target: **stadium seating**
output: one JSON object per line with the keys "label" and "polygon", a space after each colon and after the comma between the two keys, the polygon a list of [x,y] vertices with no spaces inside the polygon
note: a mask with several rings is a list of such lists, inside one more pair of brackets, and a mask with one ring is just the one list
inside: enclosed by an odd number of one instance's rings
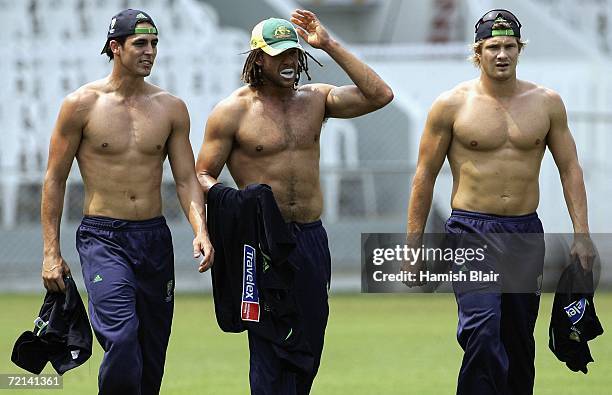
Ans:
{"label": "stadium seating", "polygon": [[571,0],[532,0],[551,14],[554,18],[564,21],[570,30],[576,30],[590,43],[595,43],[597,47],[607,54],[612,53],[612,3],[605,0],[582,0],[578,2]]}
{"label": "stadium seating", "polygon": [[[8,46],[0,66],[1,93],[0,118],[4,137],[0,152],[0,164],[2,171],[0,179],[2,227],[11,228],[22,215],[18,210],[37,211],[39,196],[22,196],[21,192],[40,184],[46,163],[49,138],[63,97],[86,82],[102,78],[110,72],[112,64],[100,53],[111,17],[119,10],[130,6],[133,2],[118,0],[33,0],[15,2],[2,0],[0,4],[0,22],[3,27],[0,36]],[[159,53],[153,73],[149,80],[185,100],[189,108],[192,121],[191,143],[198,148],[202,141],[205,120],[213,106],[239,86],[243,59],[239,54],[248,48],[248,33],[219,26],[216,12],[204,3],[191,0],[144,0],[138,3],[153,16],[160,31]],[[68,182],[79,182],[75,165]],[[17,204],[17,199],[28,200],[30,204]]]}

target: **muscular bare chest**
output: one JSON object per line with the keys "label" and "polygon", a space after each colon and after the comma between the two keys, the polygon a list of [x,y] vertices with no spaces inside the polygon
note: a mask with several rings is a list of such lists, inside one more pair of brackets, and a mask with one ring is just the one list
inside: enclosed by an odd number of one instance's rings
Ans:
{"label": "muscular bare chest", "polygon": [[324,113],[324,108],[318,108],[306,99],[302,99],[279,105],[260,101],[253,103],[249,111],[243,119],[236,135],[235,147],[245,154],[252,156],[266,156],[289,151],[303,151],[312,150],[318,152],[319,142]]}
{"label": "muscular bare chest", "polygon": [[136,102],[126,102],[101,97],[90,114],[89,119],[83,133],[83,142],[89,150],[101,154],[119,155],[127,153],[146,155],[162,155],[166,150],[166,142],[171,130],[171,121],[160,104],[152,100],[140,100]]}
{"label": "muscular bare chest", "polygon": [[549,115],[537,99],[527,97],[527,98],[516,99],[510,103],[501,103],[488,97],[474,97],[469,100],[455,121],[453,129],[453,140],[469,149],[478,150],[494,150],[506,146],[522,150],[539,149],[545,147],[545,139],[550,127]]}

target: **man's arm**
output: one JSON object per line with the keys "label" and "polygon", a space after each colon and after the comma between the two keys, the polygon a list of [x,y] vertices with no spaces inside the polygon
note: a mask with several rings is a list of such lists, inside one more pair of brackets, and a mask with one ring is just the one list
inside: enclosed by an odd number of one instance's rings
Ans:
{"label": "man's arm", "polygon": [[557,93],[549,91],[548,96],[550,103],[550,128],[547,138],[547,143],[559,172],[566,203],[573,226],[575,237],[571,252],[572,256],[579,259],[582,266],[586,271],[591,269],[595,253],[589,237],[587,199],[582,170],[578,160],[575,143],[568,126],[566,110],[562,100]]}
{"label": "man's arm", "polygon": [[187,108],[181,100],[177,99],[172,112],[176,117],[173,123],[172,131],[168,140],[168,156],[176,185],[177,193],[181,206],[193,229],[195,237],[193,241],[193,250],[194,258],[199,258],[203,252],[204,256],[199,266],[199,271],[204,272],[213,264],[214,252],[207,233],[205,212],[203,206],[203,196],[194,170],[195,166],[193,154],[189,139],[190,123]]}
{"label": "man's arm", "polygon": [[63,276],[70,274],[70,269],[61,255],[60,244],[60,225],[64,201],[66,182],[71,166],[81,141],[83,124],[84,126],[86,109],[81,102],[81,95],[76,92],[67,97],[62,104],[50,141],[48,162],[43,185],[41,207],[41,219],[43,238],[43,252],[42,275],[43,283],[46,289],[53,292],[64,291],[65,287]]}
{"label": "man's arm", "polygon": [[318,83],[317,86],[327,91],[326,108],[326,117],[345,118],[352,118],[366,114],[381,108],[393,100],[393,93],[390,87],[369,67],[329,36],[328,32],[320,22],[314,13],[304,10],[295,10],[290,21],[298,26],[298,34],[313,47],[324,50],[347,74],[356,85],[337,87]]}
{"label": "man's arm", "polygon": [[232,99],[226,99],[217,105],[211,113],[207,121],[205,129],[204,140],[199,153],[196,165],[196,171],[199,182],[206,196],[210,188],[218,182],[217,179],[231,152],[234,140],[234,136],[238,127],[241,111],[236,107],[236,103],[231,102]]}
{"label": "man's arm", "polygon": [[431,206],[435,181],[444,162],[451,142],[453,121],[452,110],[449,105],[449,94],[445,94],[436,100],[430,109],[420,144],[417,166],[413,180],[408,210],[407,234],[420,238],[425,228],[426,222]]}
{"label": "man's arm", "polygon": [[[420,248],[422,243],[422,236],[425,229],[426,222],[431,206],[436,178],[445,160],[452,136],[452,109],[448,104],[449,100],[447,94],[437,99],[434,103],[429,113],[420,143],[417,166],[413,180],[408,210],[407,227],[407,245],[411,248]],[[425,284],[418,279],[418,273],[426,268],[421,260],[414,262],[407,261],[402,263],[400,270],[410,273],[415,276],[415,280],[404,282],[410,287]]]}

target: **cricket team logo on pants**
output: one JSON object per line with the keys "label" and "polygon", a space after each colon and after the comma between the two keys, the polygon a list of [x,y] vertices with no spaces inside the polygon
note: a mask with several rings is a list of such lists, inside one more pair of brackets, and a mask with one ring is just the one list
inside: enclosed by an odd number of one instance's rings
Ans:
{"label": "cricket team logo on pants", "polygon": [[260,316],[260,312],[259,299],[256,281],[256,251],[252,246],[244,244],[243,261],[243,287],[241,303],[241,319],[244,321],[250,321],[259,322]]}
{"label": "cricket team logo on pants", "polygon": [[174,286],[174,282],[173,280],[169,280],[166,285],[166,294],[165,301],[167,302],[171,302],[173,297]]}

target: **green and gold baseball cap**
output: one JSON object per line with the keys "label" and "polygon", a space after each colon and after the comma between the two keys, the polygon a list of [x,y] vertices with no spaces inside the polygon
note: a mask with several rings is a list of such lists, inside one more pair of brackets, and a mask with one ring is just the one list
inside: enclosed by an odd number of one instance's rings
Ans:
{"label": "green and gold baseball cap", "polygon": [[305,51],[300,44],[297,32],[294,26],[287,20],[276,18],[269,18],[257,24],[253,29],[250,44],[251,50],[260,48],[266,53],[271,56],[276,56],[288,49],[293,48],[297,48],[302,51]]}

